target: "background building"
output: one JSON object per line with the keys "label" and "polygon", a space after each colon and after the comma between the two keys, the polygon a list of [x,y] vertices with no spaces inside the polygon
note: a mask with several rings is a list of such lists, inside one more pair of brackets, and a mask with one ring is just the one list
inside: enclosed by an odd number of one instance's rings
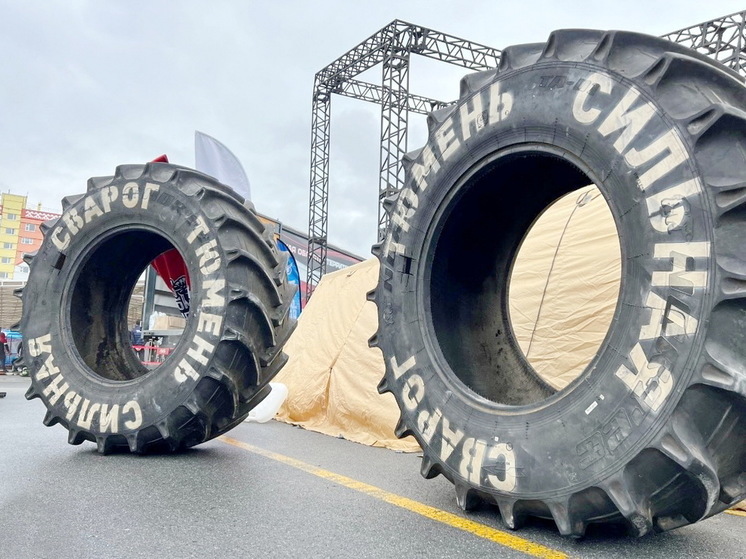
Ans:
{"label": "background building", "polygon": [[27,197],[3,192],[0,196],[0,280],[26,281],[28,274],[28,267],[23,261],[23,255],[38,250],[42,241],[41,224],[46,221],[58,218],[59,214],[27,208]]}
{"label": "background building", "polygon": [[37,251],[42,241],[41,224],[49,220],[58,218],[59,214],[43,211],[39,208],[35,209],[27,208],[27,197],[3,192],[0,196],[0,328],[10,328],[20,321],[22,308],[20,299],[13,293],[24,285],[28,277],[29,267],[23,260],[23,254]]}

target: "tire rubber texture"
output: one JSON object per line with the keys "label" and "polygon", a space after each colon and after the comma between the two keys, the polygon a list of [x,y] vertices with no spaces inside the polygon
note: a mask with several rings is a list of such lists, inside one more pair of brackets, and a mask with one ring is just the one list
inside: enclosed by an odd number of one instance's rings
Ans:
{"label": "tire rubber texture", "polygon": [[[703,56],[667,41],[634,33],[560,29],[545,43],[505,48],[498,69],[465,76],[457,104],[430,114],[427,146],[405,157],[406,185],[387,205],[391,223],[384,241],[372,249],[381,262],[379,285],[368,297],[378,305],[379,329],[369,344],[382,349],[387,370],[378,390],[394,394],[402,412],[396,435],[414,435],[423,449],[422,474],[427,478],[442,474],[454,483],[458,504],[466,510],[484,502],[497,505],[507,526],[515,528],[531,517],[553,519],[562,535],[581,537],[590,523],[619,523],[638,535],[687,525],[726,509],[746,494],[746,157],[746,91],[740,76]],[[615,219],[622,255],[622,280],[616,310],[606,338],[586,370],[565,389],[557,393],[537,376],[522,354],[511,328],[507,302],[511,267],[522,240],[541,212],[560,196],[592,183],[600,188]]]}
{"label": "tire rubber texture", "polygon": [[[204,442],[236,426],[269,392],[269,382],[287,360],[281,349],[295,325],[287,316],[293,292],[285,276],[285,257],[279,253],[268,231],[241,197],[212,178],[192,170],[162,163],[118,166],[115,176],[89,179],[87,194],[63,199],[63,216],[42,226],[45,238],[39,252],[26,256],[31,276],[22,292],[25,359],[32,383],[26,398],[41,398],[48,410],[43,422],[47,425],[59,423],[68,429],[71,445],[87,440],[96,442],[99,453],[120,450],[138,453],[175,451]],[[191,282],[191,311],[178,346],[164,363],[150,372],[140,363],[130,345],[127,321],[128,302],[138,277],[155,256],[171,248],[177,248],[185,260]]]}

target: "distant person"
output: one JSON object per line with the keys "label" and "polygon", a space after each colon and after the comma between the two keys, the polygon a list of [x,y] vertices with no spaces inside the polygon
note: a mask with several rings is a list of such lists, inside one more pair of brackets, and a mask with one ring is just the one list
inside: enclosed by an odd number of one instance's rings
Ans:
{"label": "distant person", "polygon": [[16,359],[12,361],[11,369],[14,371],[18,371],[22,367],[23,349],[23,344],[22,340],[18,342],[17,351],[17,355]]}
{"label": "distant person", "polygon": [[6,334],[0,330],[0,360],[2,360],[2,371],[0,374],[7,374],[6,357],[10,353]]}
{"label": "distant person", "polygon": [[141,324],[141,320],[137,320],[134,326],[131,331],[131,342],[132,346],[135,346],[135,351],[139,358],[142,362],[144,350],[143,349],[144,341],[143,337]]}

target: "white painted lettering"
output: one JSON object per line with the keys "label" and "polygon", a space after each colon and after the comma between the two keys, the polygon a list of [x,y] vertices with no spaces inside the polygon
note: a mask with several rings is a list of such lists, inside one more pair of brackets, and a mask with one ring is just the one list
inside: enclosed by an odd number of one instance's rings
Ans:
{"label": "white painted lettering", "polygon": [[199,257],[199,264],[201,273],[207,275],[219,269],[221,265],[221,259],[219,254],[217,251],[217,241],[213,239],[194,250]]}
{"label": "white painted lettering", "polygon": [[460,142],[455,133],[453,127],[453,118],[448,118],[435,133],[435,139],[441,154],[442,161],[446,161],[457,150],[460,145]]}
{"label": "white painted lettering", "polygon": [[399,379],[402,375],[412,369],[416,364],[415,356],[414,355],[410,357],[401,365],[398,364],[395,356],[391,356],[389,363],[394,375],[394,379]]}
{"label": "white painted lettering", "polygon": [[639,177],[639,188],[644,191],[651,185],[682,163],[688,160],[688,155],[676,131],[671,129],[642,150],[630,149],[625,156],[625,160],[634,167],[638,167],[652,160],[660,154],[666,152],[665,156]]}
{"label": "white painted lettering", "polygon": [[225,288],[225,279],[213,279],[211,280],[206,280],[203,284],[205,295],[201,308],[203,309],[210,308],[222,308],[225,304],[225,297],[219,293]]}
{"label": "white painted lettering", "polygon": [[109,213],[111,210],[111,204],[118,199],[119,192],[117,186],[106,187],[101,189],[101,201],[103,208],[104,213]]}
{"label": "white painted lettering", "polygon": [[100,409],[99,418],[99,424],[101,432],[109,431],[116,434],[119,430],[119,405],[113,405],[110,410],[108,404],[102,404]]}
{"label": "white painted lettering", "polygon": [[147,210],[149,205],[150,197],[153,192],[159,192],[159,185],[152,183],[146,183],[144,188],[144,192],[141,207],[142,209]]}
{"label": "white painted lettering", "polygon": [[651,195],[646,198],[646,203],[652,227],[659,232],[668,233],[681,226],[687,214],[687,210],[682,200],[701,194],[702,188],[699,178],[693,178],[666,189],[660,193]]}
{"label": "white painted lettering", "polygon": [[187,351],[187,355],[197,362],[203,365],[207,365],[215,347],[214,345],[209,343],[196,334],[192,342],[193,346]]}
{"label": "white painted lettering", "polygon": [[642,340],[658,338],[662,334],[665,324],[665,336],[692,335],[696,332],[698,321],[672,302],[667,305],[666,301],[656,294],[652,292],[648,294],[646,305],[651,311],[651,318],[648,324],[641,328],[639,339]]}
{"label": "white painted lettering", "polygon": [[89,223],[95,218],[104,215],[104,213],[95,201],[92,196],[87,196],[84,201],[84,217],[85,223]]}
{"label": "white painted lettering", "polygon": [[80,410],[76,424],[80,425],[80,418],[85,416],[87,410],[90,404],[90,400],[86,398],[84,398],[81,404]]}
{"label": "white painted lettering", "polygon": [[418,430],[426,443],[430,443],[435,433],[442,416],[441,409],[437,408],[431,413],[426,410],[421,410],[418,415],[417,420],[417,424]]}
{"label": "white painted lettering", "polygon": [[481,471],[486,448],[486,443],[481,440],[477,440],[473,438],[468,438],[464,440],[462,451],[462,459],[460,463],[459,470],[462,477],[468,481],[476,484],[480,484]]}
{"label": "white painted lettering", "polygon": [[50,353],[36,374],[37,381],[51,376],[56,375],[60,373],[60,369],[55,365],[53,355]]}
{"label": "white painted lettering", "polygon": [[67,409],[66,420],[71,422],[75,414],[82,399],[83,398],[74,391],[70,391],[65,394],[63,404]]}
{"label": "white painted lettering", "polygon": [[123,406],[122,411],[123,414],[132,413],[133,419],[124,422],[124,427],[128,429],[135,429],[141,426],[143,419],[141,409],[138,402],[134,400],[130,400]]}
{"label": "white painted lettering", "polygon": [[49,404],[53,405],[66,393],[69,388],[69,385],[61,374],[54,377],[50,384],[47,385],[43,391],[43,395],[48,397]]}
{"label": "white painted lettering", "polygon": [[139,186],[134,182],[130,182],[125,184],[122,190],[122,202],[125,207],[131,209],[135,207],[139,201]]}
{"label": "white painted lettering", "polygon": [[599,73],[594,73],[585,80],[582,87],[578,87],[578,91],[573,104],[573,115],[579,123],[588,125],[594,123],[601,113],[600,109],[593,107],[587,107],[591,94],[595,95],[599,91],[605,94],[611,93],[612,87],[612,82],[609,76]]}
{"label": "white painted lettering", "polygon": [[517,481],[515,462],[515,452],[505,443],[499,443],[490,448],[487,454],[487,458],[496,462],[502,459],[504,461],[505,469],[502,481],[498,475],[489,473],[486,477],[488,482],[494,487],[499,490],[506,491],[511,491],[515,489]]}
{"label": "white painted lettering", "polygon": [[391,222],[396,225],[398,225],[404,232],[408,231],[410,227],[408,221],[412,217],[413,217],[418,206],[418,195],[410,188],[404,188],[399,194],[398,200],[394,211],[391,217]]}
{"label": "white painted lettering", "polygon": [[421,404],[425,391],[425,387],[424,382],[419,374],[414,374],[407,378],[402,392],[402,396],[405,406],[408,410],[413,411]]}
{"label": "white painted lettering", "polygon": [[199,374],[189,362],[185,357],[176,366],[174,372],[174,377],[178,383],[183,383],[189,378],[196,380],[199,378]]}
{"label": "white painted lettering", "polygon": [[451,429],[449,420],[444,416],[441,422],[442,435],[440,455],[441,460],[445,462],[449,458],[465,434],[459,429]]}
{"label": "white painted lettering", "polygon": [[51,334],[46,334],[46,335],[31,339],[28,340],[27,347],[29,354],[33,357],[38,357],[42,355],[51,353]]}
{"label": "white painted lettering", "polygon": [[392,254],[405,254],[406,248],[404,244],[394,241],[393,240],[389,234],[384,242],[384,246],[383,253],[385,258]]}
{"label": "white painted lettering", "polygon": [[490,124],[502,121],[508,117],[512,110],[514,98],[512,92],[501,92],[501,85],[498,81],[490,85],[489,94],[489,111],[488,116]]}
{"label": "white painted lettering", "polygon": [[621,133],[613,145],[617,152],[622,154],[634,139],[655,114],[655,108],[651,103],[645,102],[634,110],[630,110],[637,100],[640,94],[635,88],[631,88],[612,110],[598,128],[599,133],[605,137],[621,129]]}
{"label": "white painted lettering", "polygon": [[218,335],[222,324],[222,316],[208,313],[200,312],[198,319],[198,332],[206,332],[214,335]]}
{"label": "white painted lettering", "polygon": [[[481,96],[476,94],[471,100],[471,103],[468,102],[461,106],[460,111],[462,134],[462,139],[465,141],[470,138],[472,131],[472,123],[474,126],[475,132],[477,132],[484,127],[484,123],[482,113],[483,110]],[[469,110],[469,105],[471,105],[473,109]]]}
{"label": "white painted lettering", "polygon": [[426,179],[431,173],[435,173],[440,169],[440,165],[430,145],[426,145],[423,149],[420,155],[421,163],[414,163],[412,166],[411,172],[419,191],[424,191],[428,186]]}
{"label": "white painted lettering", "polygon": [[[56,227],[51,235],[52,242],[59,251],[63,251],[67,249],[70,243],[71,237],[64,227],[59,226]],[[64,233],[64,237],[60,237],[60,233]]]}
{"label": "white painted lettering", "polygon": [[691,294],[694,288],[707,286],[708,272],[705,270],[693,270],[695,263],[694,258],[708,258],[710,254],[710,244],[706,242],[684,242],[682,243],[657,243],[654,248],[653,257],[657,259],[672,259],[672,271],[653,271],[652,276],[652,285],[657,286],[673,287],[680,291]]}
{"label": "white painted lettering", "polygon": [[637,342],[630,352],[629,357],[636,371],[630,371],[626,366],[621,365],[615,374],[620,379],[631,389],[639,401],[655,412],[661,407],[672,390],[674,382],[671,373],[663,365],[649,362],[641,346]]}
{"label": "white painted lettering", "polygon": [[663,326],[663,320],[666,304],[664,299],[654,293],[649,292],[646,302],[646,307],[651,310],[651,317],[649,323],[641,327],[639,338],[640,340],[655,339],[660,336]]}
{"label": "white painted lettering", "polygon": [[90,429],[94,418],[101,408],[101,404],[97,403],[93,403],[89,405],[88,399],[85,400],[77,421],[78,426],[85,429]]}
{"label": "white painted lettering", "polygon": [[64,212],[61,217],[62,221],[66,224],[68,229],[72,235],[77,234],[84,225],[85,223],[78,213],[76,209],[71,208]]}
{"label": "white painted lettering", "polygon": [[200,233],[205,234],[209,233],[209,230],[205,221],[202,216],[198,216],[196,224],[194,228],[190,233],[187,238],[188,243],[191,245]]}

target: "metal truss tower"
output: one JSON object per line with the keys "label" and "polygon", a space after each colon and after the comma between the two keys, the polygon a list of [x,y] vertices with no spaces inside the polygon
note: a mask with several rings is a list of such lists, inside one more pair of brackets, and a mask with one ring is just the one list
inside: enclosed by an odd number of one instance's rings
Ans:
{"label": "metal truss tower", "polygon": [[746,36],[745,35],[746,11],[742,11],[713,20],[702,23],[663,35],[662,38],[678,43],[711,57],[724,65],[733,69],[743,76],[746,76],[746,53],[744,49]]}
{"label": "metal truss tower", "polygon": [[[309,216],[309,244],[307,286],[309,297],[325,272],[327,251],[330,128],[332,93],[375,103],[381,105],[381,135],[379,177],[378,238],[382,239],[388,224],[387,214],[382,208],[382,201],[402,188],[404,180],[401,159],[407,149],[408,113],[412,112],[423,115],[451,103],[415,95],[409,93],[410,55],[415,54],[477,71],[496,67],[499,61],[499,50],[399,20],[395,20],[324,68],[315,75],[312,114],[310,195]],[[382,86],[360,81],[354,77],[382,62]]]}
{"label": "metal truss tower", "polygon": [[[402,157],[407,151],[408,113],[427,114],[452,103],[411,94],[408,92],[410,56],[416,54],[476,71],[496,68],[500,58],[500,50],[399,20],[395,20],[321,70],[315,76],[312,111],[309,225],[309,246],[307,280],[307,295],[308,299],[326,270],[327,247],[331,100],[335,94],[375,103],[381,105],[381,134],[379,176],[378,239],[383,239],[389,222],[382,205],[384,199],[399,191],[404,183]],[[746,55],[744,51],[746,10],[663,35],[665,39],[684,45],[713,58],[746,76]],[[356,80],[356,76],[382,62],[382,86]]]}

